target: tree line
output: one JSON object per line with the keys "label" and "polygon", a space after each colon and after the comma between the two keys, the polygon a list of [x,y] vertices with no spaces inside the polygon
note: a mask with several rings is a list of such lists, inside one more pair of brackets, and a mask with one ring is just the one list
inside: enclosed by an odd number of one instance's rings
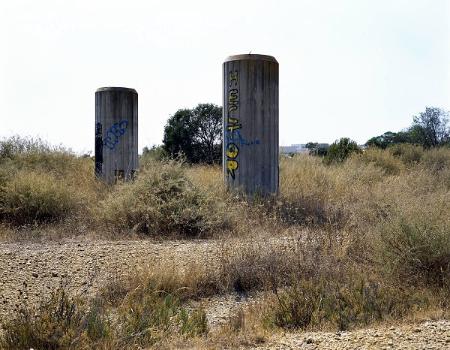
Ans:
{"label": "tree line", "polygon": [[[158,158],[174,158],[181,157],[190,163],[204,163],[211,164],[222,163],[222,107],[206,102],[191,109],[180,109],[170,116],[164,128],[163,145],[150,148],[145,147],[142,153],[152,155]],[[381,135],[373,137],[366,142],[365,146],[385,149],[396,144],[407,143],[429,148],[443,146],[450,146],[449,112],[437,107],[426,107],[425,111],[414,117],[411,126],[398,132],[387,131]],[[323,157],[327,163],[344,161],[352,152],[363,152],[354,140],[344,137],[329,145],[309,141],[306,145],[310,154]]]}

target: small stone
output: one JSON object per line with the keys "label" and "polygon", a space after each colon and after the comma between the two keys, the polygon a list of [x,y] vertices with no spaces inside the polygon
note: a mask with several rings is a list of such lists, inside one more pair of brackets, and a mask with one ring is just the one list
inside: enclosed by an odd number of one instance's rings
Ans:
{"label": "small stone", "polygon": [[54,277],[57,277],[58,275],[58,273],[54,271],[53,270],[51,274],[53,278]]}
{"label": "small stone", "polygon": [[412,331],[415,333],[418,333],[422,331],[420,328],[416,328]]}
{"label": "small stone", "polygon": [[33,277],[37,278],[38,277],[38,273],[34,272],[32,274]]}
{"label": "small stone", "polygon": [[307,344],[311,344],[315,341],[311,338],[307,338],[306,341]]}

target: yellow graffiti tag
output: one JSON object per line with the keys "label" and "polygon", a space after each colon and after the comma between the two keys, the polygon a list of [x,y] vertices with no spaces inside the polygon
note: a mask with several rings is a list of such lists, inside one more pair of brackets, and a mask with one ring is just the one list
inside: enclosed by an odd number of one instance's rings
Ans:
{"label": "yellow graffiti tag", "polygon": [[226,153],[227,157],[233,159],[237,157],[239,153],[239,150],[236,144],[232,143],[231,143],[227,145],[227,148]]}
{"label": "yellow graffiti tag", "polygon": [[229,91],[229,102],[233,102],[238,100],[238,90],[236,89],[232,89],[230,90]]}
{"label": "yellow graffiti tag", "polygon": [[229,83],[229,87],[236,86],[238,82],[238,75],[237,71],[233,72],[230,72],[229,77],[230,81]]}
{"label": "yellow graffiti tag", "polygon": [[228,108],[228,111],[231,112],[237,111],[238,108],[237,103],[238,102],[230,102],[230,104]]}
{"label": "yellow graffiti tag", "polygon": [[[230,71],[229,73],[228,94],[227,92],[228,97],[227,120],[226,130],[232,134],[235,130],[242,128],[237,116],[238,112],[239,101],[238,78],[238,71]],[[226,162],[227,174],[233,178],[231,179],[235,179],[235,172],[238,168],[238,163],[237,158],[239,153],[239,149],[236,144],[232,143],[228,143],[226,147],[226,155],[227,159]]]}
{"label": "yellow graffiti tag", "polygon": [[233,131],[237,130],[241,128],[241,124],[230,124],[227,126],[227,130],[229,131]]}
{"label": "yellow graffiti tag", "polygon": [[238,167],[238,162],[235,160],[227,160],[227,174],[231,176],[234,180],[235,176],[235,171]]}

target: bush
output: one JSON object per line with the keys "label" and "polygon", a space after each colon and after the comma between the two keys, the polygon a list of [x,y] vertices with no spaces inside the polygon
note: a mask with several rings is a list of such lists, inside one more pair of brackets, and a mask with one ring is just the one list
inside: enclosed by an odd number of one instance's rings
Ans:
{"label": "bush", "polygon": [[139,287],[127,295],[119,309],[119,320],[123,334],[121,338],[125,340],[125,344],[130,343],[141,346],[148,346],[164,340],[175,332],[183,335],[194,336],[206,334],[207,330],[207,323],[206,316],[203,310],[199,309],[195,309],[189,313],[181,304],[181,300],[177,295],[177,291],[170,293],[160,287],[156,280],[149,279],[145,285]]}
{"label": "bush", "polygon": [[[433,210],[422,209],[391,215],[381,224],[379,230],[381,241],[379,248],[382,266],[405,282],[415,285],[419,283],[440,287],[450,287],[450,222],[446,214],[450,208],[446,205],[433,204]],[[422,203],[425,207],[430,206]]]}
{"label": "bush", "polygon": [[412,294],[408,291],[403,291],[366,278],[356,273],[339,280],[335,280],[336,276],[325,279],[300,280],[290,288],[277,294],[275,299],[266,310],[263,321],[266,326],[293,329],[308,329],[326,326],[341,330],[346,330],[353,326],[365,326],[376,321],[388,319],[397,319],[428,304],[427,296]]}
{"label": "bush", "polygon": [[63,287],[53,292],[49,300],[36,307],[21,307],[18,311],[16,317],[9,321],[0,323],[1,330],[0,337],[0,348],[5,350],[26,349],[34,348],[39,349],[118,349],[144,347],[166,342],[172,337],[179,336],[184,338],[202,336],[208,332],[206,316],[204,311],[200,308],[192,307],[188,309],[184,307],[186,287],[178,280],[173,280],[169,285],[163,283],[168,281],[167,276],[154,274],[146,279],[142,279],[140,285],[127,286],[125,294],[119,295],[114,305],[109,305],[103,295],[99,295],[87,304],[69,297]]}
{"label": "bush", "polygon": [[163,146],[158,146],[154,145],[150,148],[146,147],[144,147],[141,158],[139,162],[141,166],[145,166],[148,161],[150,162],[155,161],[161,161],[166,160],[169,156],[166,152]]}
{"label": "bush", "polygon": [[425,152],[422,159],[422,163],[424,167],[431,170],[436,172],[441,171],[450,171],[450,148],[444,147],[431,149]]}
{"label": "bush", "polygon": [[9,138],[1,140],[0,143],[0,162],[9,159],[13,159],[21,154],[28,153],[49,153],[53,150],[57,150],[39,138],[35,139],[31,138],[23,138],[19,136],[14,136]]}
{"label": "bush", "polygon": [[72,211],[76,211],[80,204],[77,198],[71,190],[67,187],[65,183],[56,179],[53,175],[26,171],[19,171],[8,181],[0,187],[0,219],[5,220],[15,225],[19,225],[59,221],[68,216]]}
{"label": "bush", "polygon": [[86,348],[88,344],[92,344],[99,340],[107,335],[108,323],[104,315],[100,314],[97,309],[92,309],[88,312],[78,303],[71,299],[63,289],[59,289],[51,295],[49,300],[41,305],[38,309],[32,308],[21,308],[18,312],[16,318],[1,325],[4,332],[0,340],[0,347],[3,349],[55,349]]}
{"label": "bush", "polygon": [[227,251],[223,249],[227,255],[223,257],[214,275],[217,279],[214,283],[218,286],[217,290],[228,291],[226,292],[235,291],[240,293],[261,290],[270,290],[286,285],[294,274],[299,274],[302,267],[294,253],[281,250],[268,244],[260,245],[244,246],[232,251]]}
{"label": "bush", "polygon": [[358,147],[357,143],[348,138],[341,138],[339,141],[335,141],[329,148],[327,154],[324,159],[325,164],[338,163],[342,162],[346,159],[353,153],[361,153],[361,149]]}
{"label": "bush", "polygon": [[386,174],[391,175],[398,174],[402,171],[404,167],[402,161],[396,158],[390,153],[378,148],[369,148],[362,154],[358,154],[356,157],[360,159],[363,162],[367,164],[371,163],[380,168],[383,169]]}
{"label": "bush", "polygon": [[399,158],[406,165],[412,165],[416,164],[420,162],[424,153],[423,147],[415,145],[404,143],[406,144],[396,144],[390,147],[389,148],[390,153]]}
{"label": "bush", "polygon": [[0,220],[14,225],[35,224],[61,221],[68,216],[89,217],[89,210],[91,206],[95,206],[104,191],[104,186],[95,180],[93,173],[93,161],[88,158],[78,157],[61,147],[53,147],[39,139],[14,137],[0,141]]}
{"label": "bush", "polygon": [[155,167],[151,167],[141,172],[137,180],[133,183],[123,184],[109,195],[100,205],[100,217],[106,221],[109,226],[121,229],[125,228],[132,229],[136,232],[161,235],[177,235],[193,237],[205,236],[212,233],[213,229],[219,229],[226,224],[220,214],[216,212],[214,202],[188,180],[180,163],[171,162],[155,163]]}

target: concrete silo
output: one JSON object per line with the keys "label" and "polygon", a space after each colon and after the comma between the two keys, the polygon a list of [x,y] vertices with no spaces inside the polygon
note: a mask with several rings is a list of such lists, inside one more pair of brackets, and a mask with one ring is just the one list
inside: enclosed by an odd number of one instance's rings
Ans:
{"label": "concrete silo", "polygon": [[266,195],[278,193],[279,181],[279,113],[278,109],[279,97],[279,66],[275,58],[271,56],[252,54],[229,56],[223,64],[223,132],[224,136],[223,151],[223,171],[228,188],[242,191],[248,195],[252,196],[256,194]]}
{"label": "concrete silo", "polygon": [[134,177],[138,168],[138,94],[134,89],[119,87],[104,87],[97,90],[95,94],[95,172],[96,176],[111,184],[121,180],[130,180]]}

